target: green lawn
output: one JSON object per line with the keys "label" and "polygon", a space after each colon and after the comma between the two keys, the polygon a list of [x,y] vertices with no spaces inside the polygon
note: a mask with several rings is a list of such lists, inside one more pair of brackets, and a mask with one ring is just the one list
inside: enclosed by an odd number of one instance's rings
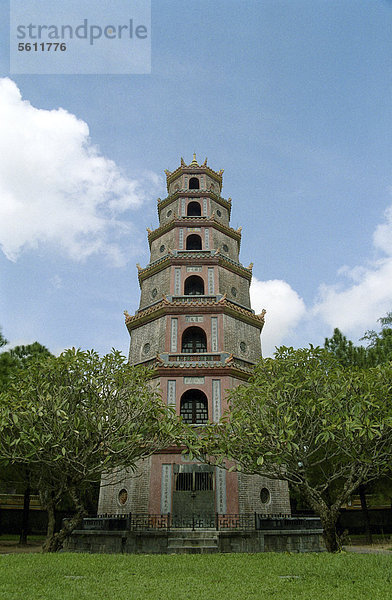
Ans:
{"label": "green lawn", "polygon": [[94,555],[61,553],[52,555],[33,554],[17,555],[0,555],[0,600],[132,600],[136,599],[161,600],[243,600],[252,599],[301,600],[370,599],[374,600],[390,598],[392,591],[392,556],[385,555],[321,554],[271,554],[163,555]]}

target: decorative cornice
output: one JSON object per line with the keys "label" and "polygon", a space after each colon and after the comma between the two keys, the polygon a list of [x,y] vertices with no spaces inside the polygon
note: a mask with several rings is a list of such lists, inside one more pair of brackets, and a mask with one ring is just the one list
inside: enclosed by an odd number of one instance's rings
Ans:
{"label": "decorative cornice", "polygon": [[177,190],[172,194],[164,199],[158,198],[158,202],[157,206],[158,210],[158,215],[160,216],[161,211],[170,204],[177,199],[182,197],[189,198],[207,197],[211,198],[223,207],[227,209],[230,217],[232,203],[231,198],[227,199],[227,200],[214,192],[210,190],[204,189],[193,190],[185,189]]}
{"label": "decorative cornice", "polygon": [[234,358],[231,362],[223,364],[221,363],[216,364],[196,363],[191,364],[186,362],[179,364],[175,364],[172,362],[165,364],[158,356],[154,359],[141,363],[133,363],[133,365],[144,364],[148,364],[148,367],[154,371],[153,378],[158,377],[174,377],[193,376],[197,373],[198,376],[206,375],[221,376],[231,376],[246,381],[248,380],[252,373],[253,368],[245,368],[239,365]]}
{"label": "decorative cornice", "polygon": [[149,245],[155,240],[172,229],[176,227],[186,226],[191,223],[195,226],[213,227],[214,228],[234,239],[240,244],[241,240],[241,228],[236,230],[216,220],[214,214],[209,217],[179,217],[177,216],[167,223],[154,230],[147,228]]}
{"label": "decorative cornice", "polygon": [[181,156],[181,163],[179,167],[173,172],[166,169],[165,171],[167,182],[167,189],[169,189],[169,185],[177,178],[183,173],[190,173],[190,174],[203,172],[207,174],[214,179],[219,183],[220,187],[222,186],[222,178],[224,170],[222,169],[217,172],[213,170],[207,166],[207,157],[202,165],[197,164],[196,156],[194,153],[193,159],[190,165],[186,165],[184,160]]}
{"label": "decorative cornice", "polygon": [[173,377],[193,376],[197,373],[198,376],[204,375],[211,376],[231,376],[247,381],[251,375],[255,364],[238,358],[232,355],[228,356],[225,360],[216,362],[208,361],[186,361],[186,356],[184,355],[184,361],[166,361],[163,356],[158,354],[154,358],[132,363],[133,366],[138,365],[145,366],[154,371],[153,378],[160,377]]}
{"label": "decorative cornice", "polygon": [[[146,323],[157,319],[167,314],[190,313],[206,313],[215,314],[220,313],[229,315],[258,328],[262,330],[265,321],[264,317],[266,312],[264,309],[259,316],[227,299],[225,295],[218,300],[216,296],[206,297],[188,297],[186,302],[174,299],[170,300],[163,295],[162,300],[149,307],[140,310],[132,316],[124,310],[126,326],[130,332]],[[195,298],[189,302],[188,298]]]}
{"label": "decorative cornice", "polygon": [[154,274],[172,265],[192,264],[198,262],[204,261],[204,264],[217,264],[226,268],[232,272],[236,273],[250,281],[252,277],[252,272],[251,268],[247,268],[217,251],[203,251],[198,252],[194,251],[172,251],[171,249],[170,253],[148,265],[143,269],[138,266],[138,275],[139,283]]}
{"label": "decorative cornice", "polygon": [[172,377],[175,376],[174,371],[179,370],[178,376],[190,376],[195,375],[196,369],[199,376],[206,371],[210,375],[212,370],[215,376],[226,376],[230,375],[243,380],[248,380],[251,375],[250,371],[230,365],[210,365],[202,364],[191,367],[187,365],[181,366],[170,363],[166,365],[157,364],[157,366],[153,367],[159,376],[168,376]]}

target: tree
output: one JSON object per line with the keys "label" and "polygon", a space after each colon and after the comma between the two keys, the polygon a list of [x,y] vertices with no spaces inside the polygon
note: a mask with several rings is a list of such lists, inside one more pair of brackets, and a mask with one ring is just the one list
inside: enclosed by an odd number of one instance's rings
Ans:
{"label": "tree", "polygon": [[[381,330],[378,334],[373,330],[368,330],[361,339],[361,341],[368,341],[367,346],[356,346],[349,340],[336,328],[331,338],[326,338],[324,346],[328,351],[332,353],[341,364],[346,367],[354,366],[364,368],[369,368],[377,365],[384,364],[392,360],[392,312],[388,312],[385,316],[378,319],[378,321],[381,325]],[[381,482],[373,482],[369,485],[361,484],[357,491],[359,495],[363,515],[365,524],[367,542],[372,544],[372,538],[369,512],[366,498],[366,494],[374,489],[375,484],[379,487]],[[390,491],[391,487],[390,477],[384,477],[382,481],[386,491]]]}
{"label": "tree", "polygon": [[[47,348],[35,341],[33,344],[17,346],[0,354],[0,391],[6,390],[13,378],[18,376],[20,370],[26,368],[35,360],[46,357],[51,356],[51,354]],[[30,470],[26,466],[22,465],[18,467],[14,465],[11,472],[17,481],[24,484],[23,496],[24,496],[23,506],[22,523],[19,540],[19,545],[26,545],[29,526],[30,497],[32,485]],[[0,331],[0,348],[8,343],[3,337]],[[10,471],[6,470],[3,476],[9,476]]]}
{"label": "tree", "polygon": [[[46,347],[37,342],[27,345],[20,345],[3,352],[0,355],[0,391],[5,390],[7,387],[12,377],[16,375],[17,371],[27,367],[29,363],[43,357],[51,356],[51,354]],[[8,343],[5,339],[5,343],[1,343],[2,336],[0,332],[0,347]]]}
{"label": "tree", "polygon": [[[49,513],[48,537],[43,549],[55,552],[74,528],[79,525],[84,514],[83,489],[88,482],[99,481],[102,473],[123,466],[133,468],[138,460],[151,455],[154,451],[166,447],[176,439],[179,425],[174,416],[170,415],[151,383],[149,373],[144,369],[131,367],[120,353],[115,351],[101,358],[93,351],[85,352],[73,349],[64,352],[58,357],[51,356],[30,364],[28,369],[21,371],[0,399],[0,460],[26,466],[34,473],[42,501]],[[75,509],[75,516],[64,524],[59,533],[54,533],[54,508],[65,495],[69,496]]]}
{"label": "tree", "polygon": [[324,347],[345,367],[353,366],[364,367],[369,366],[367,352],[366,348],[362,346],[355,346],[352,341],[347,339],[338,328],[335,328],[332,337],[325,339]]}
{"label": "tree", "polygon": [[283,347],[277,350],[274,359],[262,359],[249,382],[236,388],[230,396],[230,411],[219,426],[210,426],[198,440],[195,435],[188,443],[192,452],[206,452],[220,464],[227,458],[238,463],[237,469],[267,477],[286,480],[304,495],[312,508],[321,517],[327,551],[337,551],[340,546],[336,528],[340,508],[359,485],[377,477],[388,468],[392,455],[391,366],[371,369],[343,368],[325,349],[315,348],[295,350]]}
{"label": "tree", "polygon": [[378,334],[375,330],[367,330],[360,341],[367,341],[367,346],[355,346],[352,341],[347,339],[338,328],[334,328],[333,337],[325,339],[324,347],[335,356],[340,363],[344,366],[355,366],[367,368],[388,362],[392,360],[392,312],[388,312],[385,316],[378,319],[378,321],[381,325],[381,330]]}
{"label": "tree", "polygon": [[1,327],[0,329],[0,347],[2,347],[8,343],[8,340],[5,339],[2,333]]}
{"label": "tree", "polygon": [[[9,360],[5,360],[5,352],[0,353],[0,391],[4,389],[6,381],[8,380],[9,368]],[[0,348],[1,348],[8,344],[8,340],[3,336],[1,329],[0,330]]]}
{"label": "tree", "polygon": [[381,325],[381,331],[378,333],[372,330],[368,330],[363,337],[362,340],[368,340],[367,352],[368,356],[368,365],[382,364],[392,360],[392,312],[388,312],[385,316],[378,319],[378,321]]}

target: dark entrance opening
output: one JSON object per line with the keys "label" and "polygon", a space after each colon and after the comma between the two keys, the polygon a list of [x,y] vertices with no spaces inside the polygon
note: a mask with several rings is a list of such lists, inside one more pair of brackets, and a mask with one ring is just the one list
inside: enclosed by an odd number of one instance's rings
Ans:
{"label": "dark entrance opening", "polygon": [[189,181],[189,189],[199,189],[200,187],[199,179],[195,177],[191,177]]}
{"label": "dark entrance opening", "polygon": [[201,216],[201,206],[199,202],[195,202],[193,201],[189,203],[187,207],[187,216]]}
{"label": "dark entrance opening", "polygon": [[173,507],[172,516],[172,526],[182,528],[210,528],[215,526],[215,511],[214,468],[208,465],[198,464],[186,464],[182,465],[174,465]]}
{"label": "dark entrance opening", "polygon": [[196,234],[192,234],[187,237],[186,242],[186,249],[189,250],[201,250],[202,248],[202,244],[201,237]]}
{"label": "dark entrance opening", "polygon": [[208,403],[206,395],[201,390],[195,389],[188,390],[182,395],[180,405],[180,414],[184,422],[190,424],[203,424],[208,422]]}
{"label": "dark entrance opening", "polygon": [[184,295],[204,295],[204,282],[202,278],[198,276],[191,276],[186,279],[184,289]]}
{"label": "dark entrance opening", "polygon": [[201,328],[197,327],[190,327],[184,331],[182,338],[182,348],[181,352],[190,354],[195,353],[202,353],[207,351],[207,345],[206,334]]}
{"label": "dark entrance opening", "polygon": [[213,472],[192,472],[190,473],[178,473],[175,484],[175,491],[208,491],[213,490]]}

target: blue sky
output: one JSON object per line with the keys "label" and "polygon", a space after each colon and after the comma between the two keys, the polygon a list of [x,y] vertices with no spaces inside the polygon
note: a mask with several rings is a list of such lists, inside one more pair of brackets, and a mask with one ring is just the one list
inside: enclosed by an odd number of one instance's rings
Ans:
{"label": "blue sky", "polygon": [[225,168],[223,196],[233,198],[232,226],[243,226],[241,260],[245,265],[254,262],[252,296],[255,310],[268,309],[263,337],[266,355],[278,344],[301,346],[318,344],[338,326],[355,341],[369,328],[377,327],[376,319],[392,309],[392,138],[391,134],[392,2],[385,0],[200,0],[196,1],[156,0],[152,3],[152,71],[151,75],[9,75],[9,34],[7,1],[0,7],[0,153],[4,156],[0,168],[0,323],[6,337],[14,344],[39,341],[56,353],[69,346],[93,348],[103,353],[115,347],[127,353],[128,339],[122,310],[135,311],[139,301],[136,262],[144,266],[149,260],[146,227],[157,227],[156,198],[166,196],[163,169],[176,169],[182,155],[189,164],[193,151],[215,169]]}

